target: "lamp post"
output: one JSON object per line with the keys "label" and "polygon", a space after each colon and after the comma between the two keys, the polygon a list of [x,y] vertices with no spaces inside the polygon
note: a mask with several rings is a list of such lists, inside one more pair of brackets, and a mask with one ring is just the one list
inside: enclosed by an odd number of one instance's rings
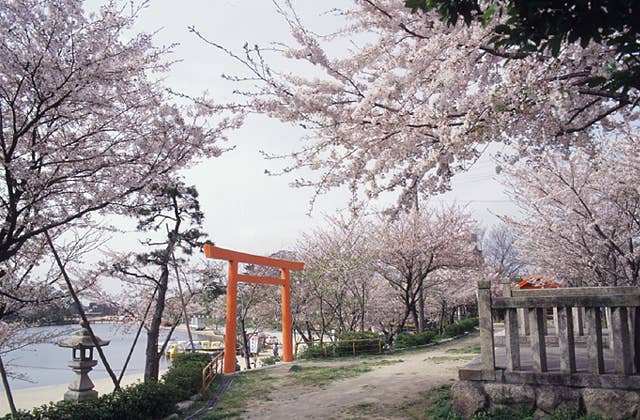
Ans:
{"label": "lamp post", "polygon": [[[81,329],[77,331],[70,337],[58,343],[58,346],[72,349],[72,359],[68,365],[77,375],[73,382],[69,385],[68,390],[64,395],[64,400],[79,400],[97,398],[98,393],[93,389],[94,385],[88,374],[98,362],[93,359],[93,349],[95,346],[84,323],[81,323]],[[105,346],[109,344],[110,340],[103,340],[96,337],[99,346]]]}

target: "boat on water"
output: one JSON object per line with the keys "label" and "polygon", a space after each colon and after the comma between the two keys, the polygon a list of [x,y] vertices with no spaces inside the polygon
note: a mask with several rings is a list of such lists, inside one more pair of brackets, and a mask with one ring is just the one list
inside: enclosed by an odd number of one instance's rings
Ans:
{"label": "boat on water", "polygon": [[186,352],[186,347],[183,341],[174,342],[170,341],[167,345],[165,351],[165,357],[169,358],[173,358],[177,356],[177,355]]}
{"label": "boat on water", "polygon": [[193,349],[189,342],[181,341],[170,341],[167,345],[165,351],[165,357],[169,358],[173,358],[180,354],[185,352],[196,351],[201,351],[205,352],[218,351],[223,348],[223,344],[221,341],[213,340],[202,340],[198,341],[193,341]]}

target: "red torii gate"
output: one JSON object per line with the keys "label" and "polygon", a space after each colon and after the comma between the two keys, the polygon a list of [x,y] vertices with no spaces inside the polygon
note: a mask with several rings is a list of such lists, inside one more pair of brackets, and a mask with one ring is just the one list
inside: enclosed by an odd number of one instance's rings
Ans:
{"label": "red torii gate", "polygon": [[[224,361],[223,369],[224,373],[234,373],[236,363],[236,332],[237,282],[244,282],[275,285],[281,286],[282,298],[282,319],[283,361],[288,362],[293,361],[292,328],[290,286],[290,270],[300,270],[304,269],[304,263],[253,255],[217,247],[211,244],[204,244],[204,250],[206,258],[225,260],[229,261],[227,292]],[[256,276],[238,274],[238,263],[247,263],[279,268],[281,272],[281,278]]]}

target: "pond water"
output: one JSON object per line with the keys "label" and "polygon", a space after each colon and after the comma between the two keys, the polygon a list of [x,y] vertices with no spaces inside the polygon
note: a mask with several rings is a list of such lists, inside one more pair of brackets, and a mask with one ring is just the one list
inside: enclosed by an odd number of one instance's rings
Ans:
{"label": "pond water", "polygon": [[[44,343],[31,345],[2,356],[3,360],[11,371],[28,377],[29,381],[10,379],[11,389],[22,389],[26,388],[68,383],[76,376],[67,365],[71,358],[72,349],[62,348],[53,343]],[[112,341],[103,350],[112,369],[119,375],[131,345],[135,337],[137,327],[133,325],[110,323],[91,324],[95,334],[102,339]],[[142,374],[144,370],[146,339],[146,333],[144,329],[140,335],[133,354],[126,371],[125,375],[136,374]],[[62,332],[67,331],[71,333],[79,329],[77,325],[38,327],[29,330],[44,332]],[[98,364],[90,373],[90,378],[95,379],[108,377],[108,373],[99,359],[98,353],[94,350],[94,359],[98,359]],[[179,340],[188,341],[187,332],[175,331],[172,335],[172,340]],[[211,338],[193,333],[193,340],[210,340]],[[162,343],[169,330],[161,330],[160,343]],[[161,370],[167,367],[168,361],[163,357],[161,361]],[[66,338],[65,334],[56,341]]]}

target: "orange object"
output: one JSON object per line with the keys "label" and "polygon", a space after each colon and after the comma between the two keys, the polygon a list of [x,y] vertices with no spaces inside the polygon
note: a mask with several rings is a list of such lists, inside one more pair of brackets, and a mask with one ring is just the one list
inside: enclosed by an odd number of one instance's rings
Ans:
{"label": "orange object", "polygon": [[555,288],[559,288],[562,286],[560,284],[550,279],[547,279],[541,276],[530,276],[520,281],[513,289],[516,290],[539,289]]}
{"label": "orange object", "polygon": [[[237,288],[238,282],[244,282],[275,285],[281,286],[282,296],[282,316],[283,352],[282,361],[289,362],[293,361],[292,350],[292,323],[290,295],[290,270],[301,270],[305,267],[303,262],[297,262],[253,255],[217,247],[211,244],[204,244],[204,251],[207,258],[227,260],[229,264],[227,291],[226,323],[225,328],[224,373],[231,373],[235,372],[236,328]],[[281,272],[281,278],[244,275],[238,274],[238,263],[247,263],[279,268]]]}

